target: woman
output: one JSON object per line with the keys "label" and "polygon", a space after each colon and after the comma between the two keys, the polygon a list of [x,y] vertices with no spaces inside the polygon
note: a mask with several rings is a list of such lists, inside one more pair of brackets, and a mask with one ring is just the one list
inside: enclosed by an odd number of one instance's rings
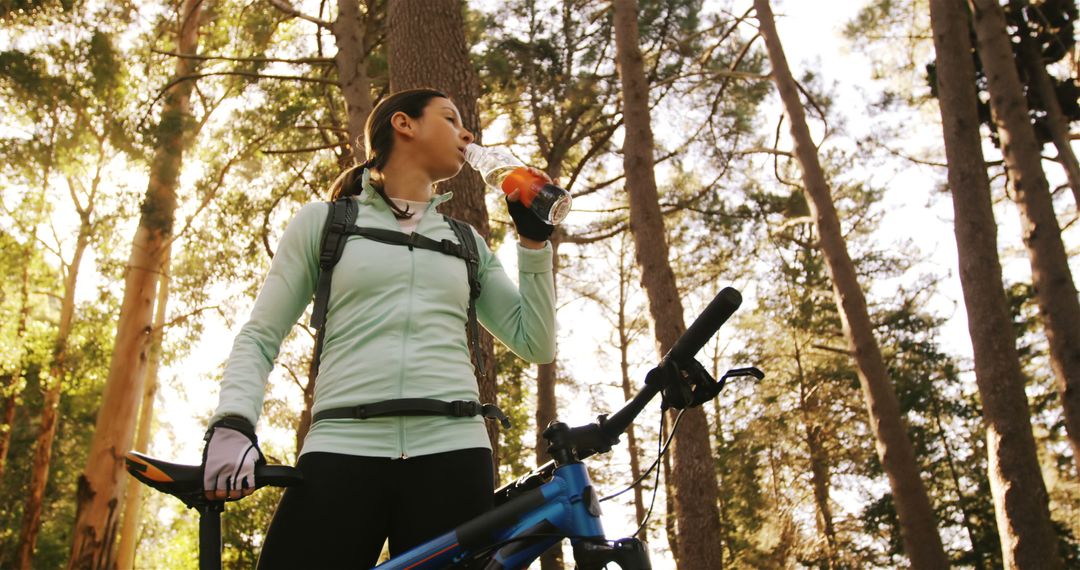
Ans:
{"label": "woman", "polygon": [[[403,552],[490,509],[494,487],[491,449],[482,417],[400,416],[315,421],[306,437],[297,465],[306,480],[302,486],[287,489],[270,525],[259,562],[259,568],[366,568],[374,565],[387,538],[392,555]],[[457,257],[350,236],[333,274],[313,412],[402,398],[429,398],[446,401],[479,399],[465,333],[469,288],[465,263]],[[250,318],[237,336],[225,370],[218,408],[212,418],[204,454],[204,486],[209,496],[236,499],[250,493],[253,468],[262,459],[253,430],[261,408],[266,380],[283,339],[311,299],[318,278],[320,243],[329,208],[325,202],[305,205],[286,228]],[[423,89],[388,95],[370,114],[365,130],[368,161],[342,174],[331,188],[333,197],[352,196],[358,207],[356,226],[417,233],[435,240],[457,241],[453,230],[433,208],[452,196],[434,194],[433,184],[457,175],[464,163],[464,147],[473,140],[453,103],[441,92]],[[480,296],[475,300],[479,322],[518,355],[534,364],[553,361],[555,328],[551,246],[546,241],[552,229],[509,195],[508,203],[519,234],[519,287],[512,283],[484,241],[478,237]]]}

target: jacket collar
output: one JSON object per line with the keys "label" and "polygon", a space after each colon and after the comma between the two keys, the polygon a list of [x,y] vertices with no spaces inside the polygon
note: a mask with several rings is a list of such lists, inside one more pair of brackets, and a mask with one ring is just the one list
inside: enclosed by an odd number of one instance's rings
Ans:
{"label": "jacket collar", "polygon": [[[362,176],[362,191],[359,197],[359,203],[373,206],[378,209],[382,209],[389,210],[389,206],[384,202],[375,190],[370,181],[370,169],[364,169]],[[430,210],[439,205],[451,199],[453,195],[452,191],[434,195],[426,208]]]}

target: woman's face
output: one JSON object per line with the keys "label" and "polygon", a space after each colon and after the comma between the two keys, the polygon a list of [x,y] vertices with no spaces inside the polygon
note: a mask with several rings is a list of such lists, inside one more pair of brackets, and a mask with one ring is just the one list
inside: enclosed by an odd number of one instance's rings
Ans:
{"label": "woman's face", "polygon": [[420,154],[417,158],[426,163],[434,181],[450,179],[459,172],[465,161],[464,148],[475,139],[470,131],[464,128],[457,108],[449,99],[438,97],[432,99],[425,108],[422,116],[418,122],[418,128],[414,141]]}

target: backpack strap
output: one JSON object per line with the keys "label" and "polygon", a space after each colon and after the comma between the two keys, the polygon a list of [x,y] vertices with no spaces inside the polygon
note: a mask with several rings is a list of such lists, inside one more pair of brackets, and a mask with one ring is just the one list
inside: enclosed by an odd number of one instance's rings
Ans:
{"label": "backpack strap", "polygon": [[460,258],[466,263],[470,292],[467,313],[467,337],[474,364],[474,372],[479,386],[482,379],[486,378],[486,367],[480,347],[480,331],[475,306],[481,290],[478,274],[479,264],[479,255],[475,237],[468,223],[443,215],[457,238],[457,243],[446,239],[437,241],[415,232],[411,234],[379,228],[356,227],[357,207],[354,201],[348,198],[342,198],[331,203],[323,233],[319,259],[319,273],[310,325],[317,330],[311,373],[313,378],[317,373],[321,358],[332,276],[334,267],[341,258],[346,240],[350,235],[358,235],[378,242],[434,251]]}
{"label": "backpack strap", "polygon": [[443,215],[444,219],[448,222],[455,234],[460,245],[464,250],[462,258],[466,261],[470,293],[467,316],[468,316],[467,334],[469,343],[474,360],[474,369],[479,388],[486,376],[486,369],[480,344],[480,331],[476,311],[476,301],[482,291],[478,275],[479,261],[479,255],[475,237],[471,227],[465,222]]}
{"label": "backpack strap", "polygon": [[406,234],[402,232],[372,227],[358,227],[354,226],[346,230],[349,235],[355,235],[386,244],[407,246],[411,250],[417,248],[429,250],[463,259],[467,261],[469,257],[468,249],[451,240],[445,239],[436,241],[418,233]]}
{"label": "backpack strap", "polygon": [[329,203],[329,212],[324,226],[319,257],[319,275],[316,287],[310,325],[317,330],[314,353],[311,366],[310,377],[315,378],[321,359],[321,354],[324,338],[330,288],[334,267],[341,258],[350,228],[354,227],[357,215],[357,207],[354,201],[347,197],[344,197]]}

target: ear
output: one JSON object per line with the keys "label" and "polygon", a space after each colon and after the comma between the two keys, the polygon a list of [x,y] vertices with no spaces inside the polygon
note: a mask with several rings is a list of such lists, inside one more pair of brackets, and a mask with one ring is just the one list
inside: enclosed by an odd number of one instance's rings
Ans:
{"label": "ear", "polygon": [[390,122],[395,132],[407,138],[412,138],[414,135],[415,121],[404,112],[399,111],[391,115]]}

